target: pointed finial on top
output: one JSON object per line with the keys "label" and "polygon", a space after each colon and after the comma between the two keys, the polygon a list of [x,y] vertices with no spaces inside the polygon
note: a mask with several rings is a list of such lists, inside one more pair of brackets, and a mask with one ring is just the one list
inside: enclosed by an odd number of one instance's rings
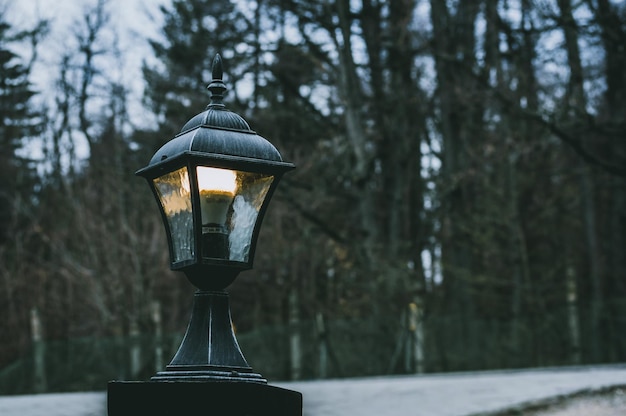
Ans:
{"label": "pointed finial on top", "polygon": [[222,60],[220,55],[216,54],[213,61],[212,66],[212,79],[211,83],[207,87],[211,94],[211,100],[207,108],[225,107],[223,103],[224,94],[227,89],[225,85],[222,80],[223,75]]}

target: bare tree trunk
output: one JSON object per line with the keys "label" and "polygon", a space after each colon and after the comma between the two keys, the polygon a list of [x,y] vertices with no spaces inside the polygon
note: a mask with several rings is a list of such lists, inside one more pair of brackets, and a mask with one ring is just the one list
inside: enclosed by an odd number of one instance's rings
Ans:
{"label": "bare tree trunk", "polygon": [[318,378],[323,379],[327,378],[328,374],[328,352],[327,333],[326,326],[323,314],[319,311],[316,315],[316,324],[318,343]]}
{"label": "bare tree trunk", "polygon": [[163,339],[162,335],[163,333],[162,324],[161,303],[157,300],[152,301],[152,319],[154,327],[155,341],[155,358],[154,362],[155,372],[163,371],[164,367],[163,350]]}
{"label": "bare tree trunk", "polygon": [[340,36],[335,36],[335,42],[339,55],[339,70],[340,88],[346,111],[345,120],[347,137],[352,146],[356,161],[354,169],[356,179],[359,180],[365,177],[368,167],[368,158],[366,148],[366,135],[363,129],[364,124],[361,116],[362,106],[362,96],[361,89],[358,83],[359,77],[356,71],[352,48],[352,31],[351,27],[353,20],[349,15],[350,8],[349,0],[337,0],[336,5]]}
{"label": "bare tree trunk", "polygon": [[84,60],[81,67],[80,80],[80,85],[78,91],[78,114],[80,129],[84,135],[89,145],[91,151],[95,142],[91,129],[92,122],[87,113],[88,102],[91,97],[90,89],[94,81],[94,77],[97,72],[93,59],[104,52],[96,47],[96,43],[109,18],[104,8],[108,0],[98,0],[97,4],[88,12],[83,17],[84,21],[83,32],[77,32],[76,37],[79,43],[79,50],[82,54]]}
{"label": "bare tree trunk", "polygon": [[604,340],[601,329],[604,306],[602,276],[600,270],[600,253],[597,239],[596,214],[594,203],[594,192],[592,174],[589,167],[581,163],[580,174],[582,204],[586,247],[587,247],[589,271],[589,277],[591,284],[591,311],[590,315],[591,333],[590,339],[591,345],[591,357],[592,361],[597,362],[603,360],[601,344]]}
{"label": "bare tree trunk", "polygon": [[140,341],[139,337],[140,335],[139,326],[136,320],[131,320],[130,324],[129,333],[130,348],[129,352],[130,370],[130,374],[132,378],[136,379],[140,372],[142,365],[142,353]]}
{"label": "bare tree trunk", "polygon": [[[467,171],[470,167],[468,161],[468,151],[482,128],[479,118],[480,108],[476,104],[469,105],[466,98],[474,86],[473,78],[468,75],[473,70],[475,41],[474,23],[478,12],[479,2],[464,0],[458,2],[454,14],[445,1],[431,0],[431,18],[433,26],[433,43],[437,81],[437,94],[440,111],[442,144],[441,181],[444,185],[440,191],[441,205],[441,239],[444,303],[443,307],[458,324],[452,331],[461,343],[471,348],[479,335],[471,331],[469,325],[474,310],[470,277],[473,271],[472,257],[470,253],[472,244],[471,237],[464,224],[468,224],[468,213],[472,210],[474,203],[471,182],[460,183],[462,179],[467,177]],[[463,365],[470,363],[464,358]]]}
{"label": "bare tree trunk", "polygon": [[43,393],[47,391],[46,365],[45,352],[45,343],[43,339],[43,329],[38,309],[33,308],[30,315],[31,321],[31,336],[34,350],[33,351],[34,368],[33,379],[33,385],[35,393]]}
{"label": "bare tree trunk", "polygon": [[570,264],[566,264],[567,294],[567,306],[568,322],[570,338],[570,360],[573,365],[581,364],[581,350],[580,333],[578,311],[578,290],[576,280],[576,272],[574,266]]}
{"label": "bare tree trunk", "polygon": [[[511,154],[507,160],[508,164],[507,186],[509,190],[509,216],[512,244],[514,256],[513,265],[511,272],[513,274],[512,311],[511,334],[511,344],[515,357],[522,356],[522,339],[523,319],[522,311],[525,287],[530,281],[530,276],[529,263],[525,236],[522,224],[522,219],[517,207],[517,204],[519,199],[517,181],[517,174],[516,170],[517,158],[515,154]],[[519,362],[514,362],[513,365],[519,365]]]}
{"label": "bare tree trunk", "polygon": [[624,46],[626,43],[626,31],[624,27],[623,9],[621,17],[619,6],[608,0],[597,0],[597,8],[594,12],[598,23],[601,29],[601,34],[603,39],[605,56],[605,71],[607,87],[605,93],[607,117],[613,122],[622,122],[626,119],[626,115],[623,110],[626,103],[626,71],[623,70],[626,66],[626,55],[624,52]]}
{"label": "bare tree trunk", "polygon": [[424,336],[423,313],[421,304],[418,302],[413,302],[409,304],[408,313],[408,328],[410,335],[410,341],[407,349],[410,350],[410,371],[416,373],[424,373],[424,367],[425,358],[424,351]]}
{"label": "bare tree trunk", "polygon": [[[611,290],[618,294],[622,295],[626,293],[626,282],[624,278],[626,275],[626,259],[624,255],[626,248],[625,230],[626,226],[626,182],[625,178],[611,177],[610,182],[615,190],[611,195],[610,218],[610,233],[609,256],[610,260],[609,264],[610,270],[606,275],[612,277],[612,285]],[[610,311],[609,316],[614,341],[610,342],[611,347],[617,360],[622,361],[626,360],[626,341],[622,335],[626,330],[626,324],[621,318],[626,311],[622,308],[615,306],[615,309]]]}
{"label": "bare tree trunk", "polygon": [[[338,79],[338,88],[345,110],[344,116],[347,139],[354,158],[351,181],[356,197],[356,214],[358,218],[362,240],[356,247],[356,256],[360,265],[363,269],[375,273],[378,264],[376,260],[380,255],[381,239],[385,237],[382,233],[377,213],[378,205],[378,194],[369,187],[373,180],[373,168],[371,164],[372,156],[368,150],[368,136],[365,131],[365,125],[363,115],[363,94],[359,76],[354,58],[352,43],[352,30],[354,19],[350,12],[350,0],[339,0],[334,4],[337,12],[338,26],[332,35],[339,58]],[[380,288],[379,279],[370,278],[367,283],[373,299]],[[380,316],[380,302],[371,302],[373,316]]]}
{"label": "bare tree trunk", "polygon": [[[579,161],[580,170],[579,177],[581,193],[582,210],[586,247],[585,251],[588,255],[589,277],[591,284],[591,309],[590,318],[591,334],[590,338],[591,346],[591,357],[593,361],[602,360],[600,344],[602,342],[601,323],[603,311],[603,290],[599,266],[600,251],[597,239],[596,214],[592,171],[583,161]],[[566,115],[570,120],[575,120],[583,114],[586,114],[586,101],[584,95],[583,81],[584,81],[578,38],[578,29],[573,15],[572,4],[571,0],[558,0],[560,10],[570,73],[566,98]]]}
{"label": "bare tree trunk", "polygon": [[296,287],[294,287],[290,290],[289,297],[289,328],[290,350],[290,380],[299,380],[301,377],[301,371],[302,353],[300,331],[300,312],[299,295]]}

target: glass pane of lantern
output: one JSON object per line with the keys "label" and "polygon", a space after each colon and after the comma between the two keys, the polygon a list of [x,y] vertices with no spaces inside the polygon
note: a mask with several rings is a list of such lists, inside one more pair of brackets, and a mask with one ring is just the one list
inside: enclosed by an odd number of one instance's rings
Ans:
{"label": "glass pane of lantern", "polygon": [[273,180],[273,176],[247,172],[202,166],[198,166],[197,170],[200,199],[202,227],[202,257],[234,261],[243,262],[248,262],[252,236],[260,210]]}
{"label": "glass pane of lantern", "polygon": [[154,179],[154,184],[161,203],[161,205],[167,219],[171,236],[172,260],[173,263],[194,258],[194,244],[193,221],[191,197],[188,172],[186,167],[182,168]]}

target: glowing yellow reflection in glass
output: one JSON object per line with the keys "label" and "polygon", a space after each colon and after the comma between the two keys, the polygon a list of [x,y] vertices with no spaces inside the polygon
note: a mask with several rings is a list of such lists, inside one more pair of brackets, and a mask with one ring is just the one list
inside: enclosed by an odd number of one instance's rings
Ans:
{"label": "glowing yellow reflection in glass", "polygon": [[200,192],[228,193],[234,195],[237,187],[237,175],[235,171],[224,169],[210,167],[198,166],[197,169],[198,184]]}
{"label": "glowing yellow reflection in glass", "polygon": [[[235,171],[211,167],[197,166],[197,175],[200,198],[202,222],[203,226],[208,226],[212,227],[210,230],[215,231],[214,227],[224,227],[226,223],[228,211],[236,192],[237,186],[237,175]],[[203,231],[209,231],[209,229]]]}

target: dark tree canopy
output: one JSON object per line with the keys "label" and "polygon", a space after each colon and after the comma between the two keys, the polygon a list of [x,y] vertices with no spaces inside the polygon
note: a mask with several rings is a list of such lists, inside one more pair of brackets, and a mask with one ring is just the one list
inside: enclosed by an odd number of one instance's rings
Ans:
{"label": "dark tree canopy", "polygon": [[26,34],[14,31],[9,23],[5,22],[1,14],[0,16],[0,148],[0,175],[3,179],[0,185],[0,243],[10,237],[10,231],[15,222],[23,220],[20,209],[27,209],[25,205],[35,190],[34,185],[36,181],[33,162],[25,156],[24,147],[28,145],[28,141],[41,132],[41,116],[32,106],[31,99],[35,93],[29,79],[30,69],[14,51],[20,38]]}

